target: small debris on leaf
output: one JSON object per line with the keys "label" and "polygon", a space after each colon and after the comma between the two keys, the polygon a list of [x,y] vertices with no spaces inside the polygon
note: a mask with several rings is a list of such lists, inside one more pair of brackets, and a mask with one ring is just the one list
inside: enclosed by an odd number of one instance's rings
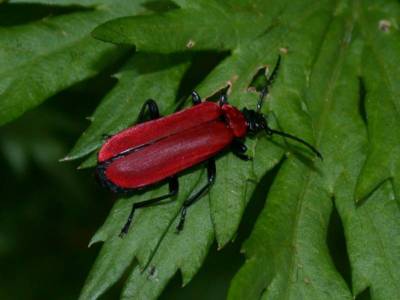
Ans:
{"label": "small debris on leaf", "polygon": [[287,54],[288,52],[288,48],[284,47],[281,47],[280,49],[279,47],[279,51],[283,54]]}
{"label": "small debris on leaf", "polygon": [[189,40],[186,45],[187,46],[185,47],[189,49],[194,47],[195,45],[195,41],[191,40]]}
{"label": "small debris on leaf", "polygon": [[380,20],[378,25],[379,29],[380,30],[384,32],[388,32],[390,29],[392,25],[392,23],[388,20]]}

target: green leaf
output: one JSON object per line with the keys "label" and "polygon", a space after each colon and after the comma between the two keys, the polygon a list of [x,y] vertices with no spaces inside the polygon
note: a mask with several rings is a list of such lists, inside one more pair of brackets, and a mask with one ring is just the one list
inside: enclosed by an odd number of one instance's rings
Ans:
{"label": "green leaf", "polygon": [[[124,0],[117,3],[113,1],[102,1],[100,6],[87,9],[78,10],[52,17],[46,17],[28,24],[0,28],[0,125],[17,118],[26,111],[36,106],[59,91],[81,81],[94,76],[114,63],[126,53],[128,48],[114,46],[97,41],[90,36],[92,29],[101,23],[115,17],[136,13],[143,12],[140,1],[133,2]],[[74,4],[66,1],[61,4]],[[14,4],[3,4],[8,7]]]}
{"label": "green leaf", "polygon": [[233,280],[228,299],[254,299],[259,298],[270,299],[351,299],[351,294],[335,269],[329,256],[325,243],[327,227],[332,204],[328,193],[319,192],[312,188],[316,183],[308,166],[289,157],[282,167],[269,194],[267,206],[259,217],[251,237],[246,243],[244,249],[247,259],[245,264]]}
{"label": "green leaf", "polygon": [[[134,44],[138,50],[164,53],[177,52],[186,50],[231,49],[242,43],[250,42],[252,37],[259,35],[269,26],[275,13],[280,9],[281,5],[277,6],[270,11],[268,15],[261,13],[257,15],[245,10],[235,10],[227,5],[213,0],[206,0],[197,5],[188,5],[194,1],[184,1],[183,8],[162,14],[137,17],[125,17],[110,21],[94,29],[93,36],[101,40],[121,44]],[[179,29],[179,35],[175,34]]]}
{"label": "green leaf", "polygon": [[318,164],[317,171],[291,159],[284,163],[267,198],[267,204],[258,220],[250,239],[246,243],[243,250],[246,254],[247,259],[246,263],[233,280],[229,295],[230,299],[256,298],[271,299],[349,299],[353,297],[335,268],[326,245],[326,234],[332,209],[331,200],[335,201],[344,226],[345,233],[352,270],[353,295],[357,295],[369,287],[371,292],[372,299],[395,299],[399,292],[398,282],[400,274],[397,260],[400,228],[398,207],[395,203],[391,188],[387,185],[382,186],[371,198],[365,206],[357,207],[353,201],[353,196],[357,179],[365,159],[367,138],[362,117],[359,111],[360,76],[359,69],[367,63],[363,59],[364,41],[360,39],[358,13],[360,8],[356,2],[352,16],[349,7],[341,7],[341,13],[335,15],[324,38],[320,53],[311,73],[310,86],[306,91],[307,104],[313,121],[313,127],[316,133],[318,147],[324,155],[324,162]]}
{"label": "green leaf", "polygon": [[[189,209],[185,229],[177,236],[175,230],[182,202],[206,183],[206,175],[201,165],[180,175],[180,193],[173,201],[136,212],[130,233],[122,240],[118,236],[133,203],[167,193],[167,186],[160,186],[117,201],[104,224],[93,237],[91,243],[103,242],[102,248],[81,293],[81,299],[97,299],[117,281],[126,279],[122,293],[123,299],[156,299],[176,272],[182,274],[183,284],[187,284],[200,268],[214,240],[220,249],[234,239],[248,203],[261,178],[274,167],[279,169],[250,237],[243,247],[247,260],[233,279],[228,295],[230,299],[351,299],[368,289],[372,299],[396,299],[400,293],[399,248],[400,242],[399,195],[400,145],[399,100],[399,28],[400,4],[394,0],[385,0],[378,4],[370,0],[332,0],[260,1],[174,0],[179,7],[158,13],[137,15],[155,3],[136,3],[87,0],[83,2],[53,0],[49,2],[75,11],[16,26],[0,28],[0,74],[8,74],[0,79],[0,124],[16,117],[60,90],[99,73],[124,55],[130,56],[115,75],[117,82],[90,118],[91,124],[64,160],[73,160],[89,155],[80,167],[96,165],[96,151],[102,144],[104,134],[113,134],[135,123],[140,107],[149,97],[158,100],[162,114],[168,114],[185,103],[180,97],[183,91],[193,87],[207,100],[227,88],[230,103],[240,108],[255,108],[259,95],[251,85],[260,70],[269,75],[281,56],[281,64],[263,108],[270,126],[300,137],[314,145],[323,153],[324,161],[319,161],[301,144],[280,138],[267,138],[262,134],[246,138],[248,153],[254,160],[245,163],[227,152],[217,157],[217,178],[212,190]],[[351,265],[351,283],[346,282],[327,244],[330,222],[335,206],[338,211],[346,239],[347,255]],[[199,84],[192,79],[190,64],[201,50],[225,51],[226,55]],[[94,38],[128,46],[123,48],[92,39],[88,33],[93,29]],[[133,44],[139,52],[130,51]],[[355,199],[366,201],[355,204]]]}

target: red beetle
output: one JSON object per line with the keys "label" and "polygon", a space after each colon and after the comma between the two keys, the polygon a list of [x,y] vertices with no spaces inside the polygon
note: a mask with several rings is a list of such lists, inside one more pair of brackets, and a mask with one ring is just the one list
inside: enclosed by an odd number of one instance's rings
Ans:
{"label": "red beetle", "polygon": [[[121,231],[120,237],[127,233],[132,220],[135,209],[152,205],[157,202],[177,194],[179,188],[177,176],[180,172],[200,163],[207,162],[208,181],[203,187],[183,203],[180,220],[177,228],[178,232],[183,229],[187,208],[208,191],[215,179],[216,172],[214,156],[227,148],[231,148],[238,157],[245,160],[250,160],[245,153],[247,148],[242,141],[247,134],[254,134],[260,131],[265,131],[268,135],[277,134],[299,141],[307,146],[320,157],[320,153],[311,145],[301,139],[286,133],[270,129],[265,118],[259,111],[267,91],[267,87],[262,92],[256,111],[245,109],[241,111],[227,103],[227,99],[224,94],[218,103],[207,101],[202,102],[198,94],[193,91],[192,96],[194,106],[164,117],[160,117],[156,101],[149,99],[143,106],[138,119],[142,120],[147,107],[152,120],[135,125],[122,131],[107,139],[98,153],[98,164],[96,172],[101,184],[114,192],[129,192],[141,189],[163,181],[169,181],[169,194],[140,202],[134,203],[126,223]],[[275,70],[268,81],[272,82]]]}

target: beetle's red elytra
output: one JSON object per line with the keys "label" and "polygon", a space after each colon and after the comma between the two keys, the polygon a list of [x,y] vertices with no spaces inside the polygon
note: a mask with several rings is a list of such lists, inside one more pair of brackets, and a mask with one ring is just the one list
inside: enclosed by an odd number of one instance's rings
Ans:
{"label": "beetle's red elytra", "polygon": [[[145,187],[159,182],[212,157],[230,145],[233,139],[245,136],[247,129],[246,120],[241,112],[228,104],[219,105],[213,102],[204,102],[166,117],[149,121],[127,129],[110,138],[105,142],[98,155],[100,163],[111,159],[103,173],[112,184],[124,189],[136,189]],[[112,159],[115,155],[121,159]]]}

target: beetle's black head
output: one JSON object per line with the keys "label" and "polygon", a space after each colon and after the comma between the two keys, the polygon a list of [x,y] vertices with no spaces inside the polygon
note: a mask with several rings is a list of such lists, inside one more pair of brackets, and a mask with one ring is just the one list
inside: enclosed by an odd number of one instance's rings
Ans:
{"label": "beetle's black head", "polygon": [[246,119],[248,127],[248,130],[250,134],[255,134],[259,132],[268,128],[266,119],[263,114],[257,111],[249,109],[243,108],[242,112]]}

